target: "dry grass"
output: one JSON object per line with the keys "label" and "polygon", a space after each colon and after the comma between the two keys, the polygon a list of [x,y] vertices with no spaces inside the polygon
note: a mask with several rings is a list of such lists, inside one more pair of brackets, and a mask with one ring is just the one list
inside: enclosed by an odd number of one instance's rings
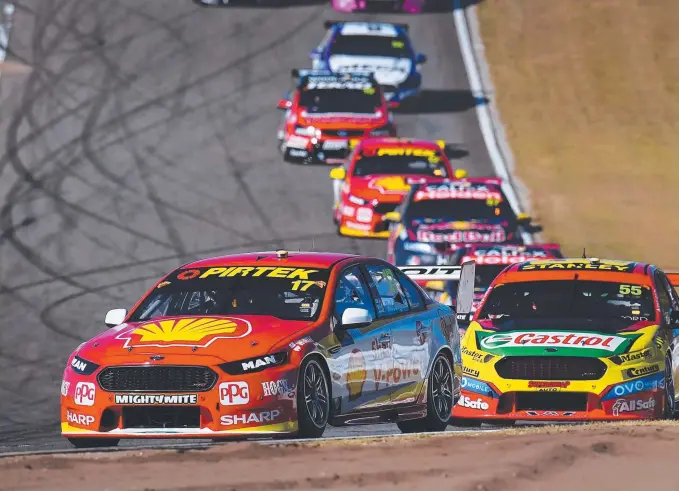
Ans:
{"label": "dry grass", "polygon": [[675,0],[598,0],[576,1],[537,0],[484,0],[479,7],[481,27],[499,107],[517,163],[518,175],[531,190],[533,213],[545,227],[545,238],[560,242],[567,254],[580,255],[583,245],[591,256],[650,261],[668,269],[679,268],[679,145],[679,3]]}

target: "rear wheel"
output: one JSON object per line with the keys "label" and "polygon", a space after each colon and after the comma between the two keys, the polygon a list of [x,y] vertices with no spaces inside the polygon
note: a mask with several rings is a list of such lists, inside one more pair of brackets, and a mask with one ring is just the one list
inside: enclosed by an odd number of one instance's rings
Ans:
{"label": "rear wheel", "polygon": [[119,439],[103,438],[68,438],[69,442],[77,448],[99,448],[114,447],[118,445],[120,440]]}
{"label": "rear wheel", "polygon": [[400,430],[405,433],[444,431],[448,425],[450,421],[454,398],[453,395],[453,372],[449,361],[444,355],[440,354],[435,360],[429,377],[427,405],[427,415],[424,419],[402,421],[397,423]]}
{"label": "rear wheel", "polygon": [[675,395],[673,379],[673,373],[672,362],[670,356],[666,356],[665,363],[665,375],[664,380],[665,388],[663,414],[663,419],[674,419],[676,410]]}
{"label": "rear wheel", "polygon": [[329,385],[324,370],[318,361],[312,358],[306,361],[300,369],[300,375],[297,394],[298,410],[299,438],[318,438],[322,436],[328,423],[330,408],[330,402]]}

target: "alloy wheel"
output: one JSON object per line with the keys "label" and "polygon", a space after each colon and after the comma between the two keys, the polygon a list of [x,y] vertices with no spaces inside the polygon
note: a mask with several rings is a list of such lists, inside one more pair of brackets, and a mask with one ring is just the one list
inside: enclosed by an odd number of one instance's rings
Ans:
{"label": "alloy wheel", "polygon": [[671,361],[668,356],[665,361],[665,369],[664,373],[665,381],[665,418],[673,418],[675,413],[675,395],[673,382],[672,365]]}
{"label": "alloy wheel", "polygon": [[329,400],[327,383],[322,369],[316,361],[311,360],[306,366],[304,375],[303,394],[307,412],[312,423],[319,428],[324,427],[328,420],[329,408]]}
{"label": "alloy wheel", "polygon": [[444,357],[439,357],[433,369],[433,379],[432,392],[433,406],[437,416],[442,421],[446,421],[450,418],[453,401],[453,379],[450,367],[447,361]]}

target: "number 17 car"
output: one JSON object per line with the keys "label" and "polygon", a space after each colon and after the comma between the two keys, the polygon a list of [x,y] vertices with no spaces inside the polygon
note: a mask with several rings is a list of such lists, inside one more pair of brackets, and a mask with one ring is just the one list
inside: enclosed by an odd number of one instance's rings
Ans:
{"label": "number 17 car", "polygon": [[[187,264],[162,277],[130,311],[110,310],[104,322],[111,328],[78,346],[68,360],[61,387],[61,433],[77,447],[116,445],[121,438],[222,438],[287,435],[312,438],[321,436],[327,425],[395,422],[403,432],[445,430],[459,394],[462,366],[456,317],[451,309],[430,299],[407,274],[382,260],[342,254],[276,251],[216,257]],[[472,278],[468,296],[473,288],[473,271],[467,265],[452,268],[459,278]]]}

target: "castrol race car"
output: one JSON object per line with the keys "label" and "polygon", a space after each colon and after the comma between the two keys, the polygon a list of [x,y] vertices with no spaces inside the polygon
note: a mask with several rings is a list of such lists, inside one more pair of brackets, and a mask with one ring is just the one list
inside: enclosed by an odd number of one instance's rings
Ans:
{"label": "castrol race car", "polygon": [[313,69],[326,69],[336,73],[368,73],[373,74],[378,83],[382,86],[390,107],[397,107],[407,99],[419,95],[422,82],[420,67],[428,58],[423,54],[416,54],[408,35],[408,26],[404,24],[326,21],[324,27],[328,30],[320,43],[310,54]]}
{"label": "castrol race car", "polygon": [[359,237],[380,237],[385,238],[389,237],[388,223],[382,219],[385,214],[393,211],[401,202],[412,182],[423,182],[430,178],[461,178],[467,174],[463,169],[454,170],[445,152],[445,142],[441,141],[437,142],[404,138],[371,138],[358,143],[350,157],[347,166],[334,168],[330,173],[334,188],[334,198],[333,219],[340,235]]}
{"label": "castrol race car", "polygon": [[421,13],[425,4],[425,0],[333,0],[332,3],[334,10],[342,12],[349,12],[368,11],[387,7],[394,10],[409,13]]}
{"label": "castrol race car", "polygon": [[318,162],[332,164],[342,163],[349,153],[351,141],[356,141],[373,136],[396,136],[396,129],[380,87],[370,75],[337,75],[326,71],[292,70],[293,77],[297,80],[295,89],[279,102],[278,108],[285,111],[281,126],[278,133],[280,149],[286,161],[308,164]]}
{"label": "castrol race car", "polygon": [[537,228],[530,225],[531,217],[523,214],[517,216],[511,208],[501,188],[501,180],[496,178],[466,178],[458,180],[431,180],[423,184],[413,184],[397,211],[385,214],[384,219],[391,223],[388,244],[388,259],[392,264],[405,265],[425,265],[450,264],[452,255],[463,245],[476,243],[491,244],[522,244],[521,230],[533,231]]}
{"label": "castrol race car", "polygon": [[493,281],[462,340],[464,374],[461,397],[453,412],[454,418],[475,421],[556,420],[564,421],[673,418],[675,414],[678,359],[675,334],[679,328],[679,297],[664,272],[653,265],[627,261],[564,258],[547,260],[531,260],[509,266]]}
{"label": "castrol race car", "polygon": [[[186,264],[160,279],[129,312],[123,309],[110,310],[105,319],[108,330],[81,344],[68,359],[61,387],[61,431],[77,447],[116,445],[121,438],[220,438],[271,435],[321,436],[327,424],[336,425],[395,421],[403,432],[445,430],[460,392],[461,356],[455,313],[449,308],[433,301],[403,272],[382,260],[342,254],[275,251],[217,257]],[[473,264],[451,269],[460,279],[460,298],[472,298]],[[470,302],[460,308],[469,312]]]}

